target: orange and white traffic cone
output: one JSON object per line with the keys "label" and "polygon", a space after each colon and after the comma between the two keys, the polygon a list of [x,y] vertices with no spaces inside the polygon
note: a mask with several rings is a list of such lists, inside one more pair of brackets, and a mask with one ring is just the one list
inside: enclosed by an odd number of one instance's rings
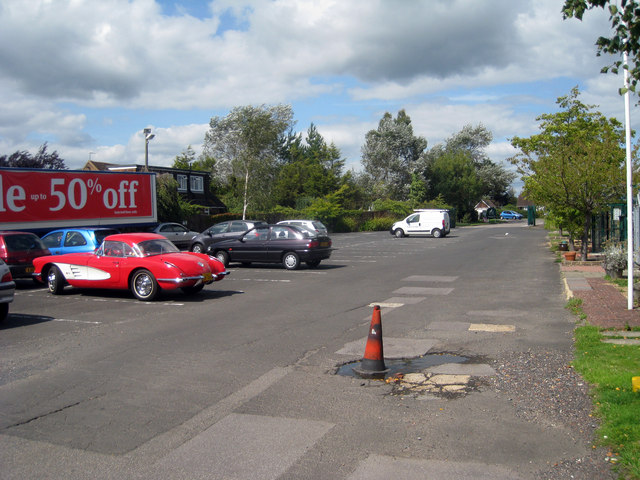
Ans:
{"label": "orange and white traffic cone", "polygon": [[359,366],[352,370],[360,376],[366,378],[384,378],[385,373],[389,371],[386,367],[384,362],[381,317],[379,305],[375,305],[374,308],[370,327],[365,349],[364,357]]}

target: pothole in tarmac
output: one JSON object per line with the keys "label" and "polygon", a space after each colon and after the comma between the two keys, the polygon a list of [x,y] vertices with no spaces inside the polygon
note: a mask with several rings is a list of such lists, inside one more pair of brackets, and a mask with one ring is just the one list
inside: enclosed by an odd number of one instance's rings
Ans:
{"label": "pothole in tarmac", "polygon": [[[390,395],[408,395],[415,396],[427,394],[449,398],[457,398],[476,389],[478,382],[470,375],[435,373],[428,371],[432,367],[448,364],[460,364],[475,363],[478,359],[447,353],[435,353],[418,357],[405,359],[385,359],[384,363],[388,371],[374,380],[387,383],[393,386]],[[335,374],[365,379],[355,371],[361,367],[361,360],[344,364],[338,367]]]}

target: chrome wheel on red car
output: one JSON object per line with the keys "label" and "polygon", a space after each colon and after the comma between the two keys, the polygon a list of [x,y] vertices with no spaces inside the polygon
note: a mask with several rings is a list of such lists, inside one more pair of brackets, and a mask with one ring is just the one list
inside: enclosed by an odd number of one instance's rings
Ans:
{"label": "chrome wheel on red car", "polygon": [[135,297],[143,301],[148,301],[152,300],[157,296],[159,289],[156,279],[149,271],[145,269],[137,270],[131,279],[131,290]]}
{"label": "chrome wheel on red car", "polygon": [[58,267],[53,266],[48,270],[47,280],[47,284],[49,292],[55,295],[62,293],[64,286],[65,281],[64,277]]}

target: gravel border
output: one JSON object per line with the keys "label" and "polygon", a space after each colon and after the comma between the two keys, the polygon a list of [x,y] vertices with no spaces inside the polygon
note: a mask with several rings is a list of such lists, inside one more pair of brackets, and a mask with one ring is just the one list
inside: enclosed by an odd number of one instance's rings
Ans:
{"label": "gravel border", "polygon": [[[551,427],[561,424],[575,440],[587,446],[592,446],[597,439],[596,430],[598,426],[598,420],[590,415],[593,408],[592,400],[589,394],[590,387],[572,367],[573,352],[548,351],[536,352],[530,350],[526,352],[507,352],[491,364],[497,374],[488,381],[496,390],[508,396],[516,411],[517,416],[527,421]],[[598,447],[583,457],[567,459],[551,466],[548,470],[537,472],[536,478],[552,480],[567,479],[582,479],[615,480],[619,476],[612,471],[607,449]]]}

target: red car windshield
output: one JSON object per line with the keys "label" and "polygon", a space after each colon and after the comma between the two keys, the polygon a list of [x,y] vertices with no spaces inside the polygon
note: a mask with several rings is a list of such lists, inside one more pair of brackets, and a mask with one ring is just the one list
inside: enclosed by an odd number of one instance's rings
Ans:
{"label": "red car windshield", "polygon": [[137,244],[138,248],[143,256],[159,255],[161,254],[181,252],[173,243],[168,240],[160,239],[149,240],[143,241]]}

